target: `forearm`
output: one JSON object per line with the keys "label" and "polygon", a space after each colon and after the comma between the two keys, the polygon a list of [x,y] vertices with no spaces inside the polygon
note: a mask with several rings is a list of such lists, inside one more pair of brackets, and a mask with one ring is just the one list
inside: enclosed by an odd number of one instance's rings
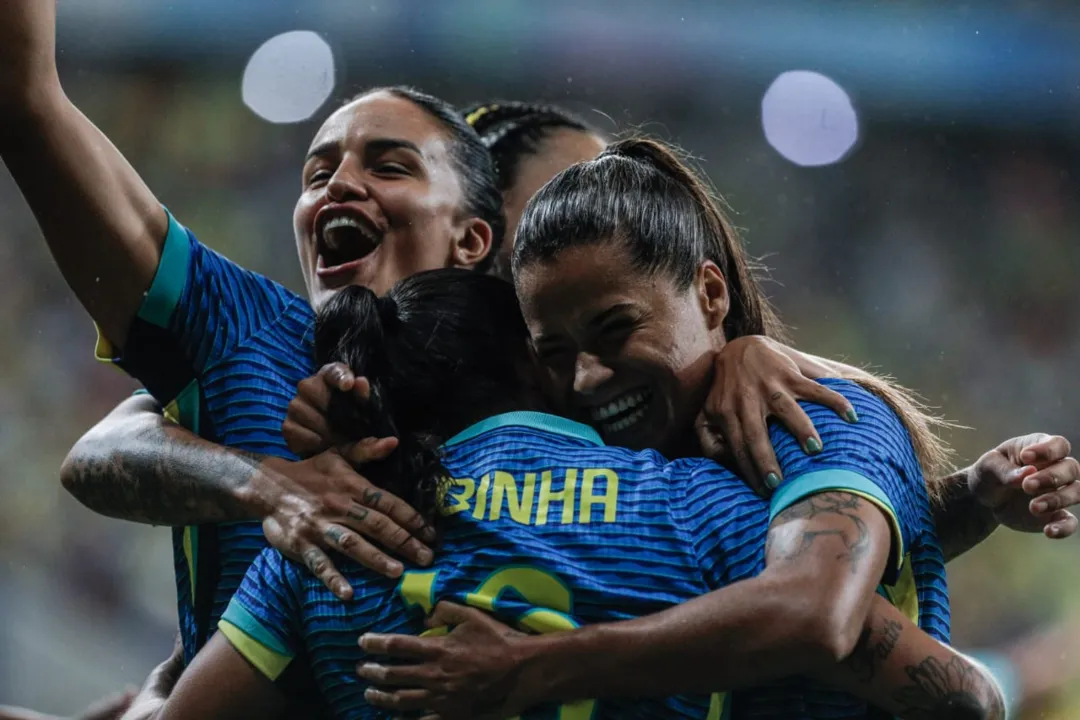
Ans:
{"label": "forearm", "polygon": [[102,515],[148,524],[178,526],[229,521],[258,520],[265,516],[268,504],[260,491],[259,472],[262,456],[216,445],[165,419],[160,413],[152,411],[154,403],[147,395],[129,399],[76,443],[63,464],[61,475],[65,488],[84,505]]}
{"label": "forearm", "polygon": [[810,673],[811,677],[856,695],[891,714],[910,720],[948,719],[965,720],[971,719],[1004,720],[1004,703],[1000,688],[985,669],[953,649],[933,639],[883,598],[877,597],[869,615],[863,634],[851,655],[843,663],[819,666]]}
{"label": "forearm", "polygon": [[525,687],[540,687],[542,700],[564,701],[586,697],[645,696],[729,690],[806,672],[821,665],[839,662],[852,652],[862,631],[889,550],[889,530],[884,516],[874,504],[846,492],[826,492],[805,498],[779,514],[768,532],[765,572],[650,616],[619,623],[592,626],[556,637],[536,639],[535,661],[524,661]]}
{"label": "forearm", "polygon": [[941,498],[933,504],[934,520],[939,540],[946,562],[956,558],[974,547],[984,540],[999,526],[991,510],[979,503],[971,491],[969,482],[970,468],[964,468],[943,479],[940,483],[945,490]]}
{"label": "forearm", "polygon": [[660,696],[694,692],[706,693],[746,686],[805,672],[822,663],[835,662],[818,634],[798,619],[802,614],[796,583],[760,576],[646,617],[621,622],[592,625],[568,632],[523,639],[522,686],[532,688],[529,695],[539,701],[567,702],[588,697]]}

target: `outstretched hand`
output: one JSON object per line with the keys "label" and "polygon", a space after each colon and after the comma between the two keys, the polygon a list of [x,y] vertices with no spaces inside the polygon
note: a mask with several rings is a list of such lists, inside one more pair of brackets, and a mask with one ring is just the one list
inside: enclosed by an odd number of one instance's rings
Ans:
{"label": "outstretched hand", "polygon": [[981,457],[970,470],[969,487],[978,502],[992,511],[996,520],[1002,525],[1021,532],[1043,532],[1048,538],[1059,539],[1071,536],[1078,530],[1077,517],[1067,509],[1080,503],[1080,463],[1070,455],[1071,445],[1065,437],[1036,433],[1007,440]]}

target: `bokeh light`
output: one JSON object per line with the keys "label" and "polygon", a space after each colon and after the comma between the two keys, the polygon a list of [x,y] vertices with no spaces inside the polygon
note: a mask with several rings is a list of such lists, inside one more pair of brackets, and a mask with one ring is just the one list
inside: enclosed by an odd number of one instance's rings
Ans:
{"label": "bokeh light", "polygon": [[783,73],[775,79],[766,92],[762,101],[762,122],[766,139],[779,154],[796,165],[807,167],[829,165],[842,160],[854,147],[859,137],[858,118],[850,98],[843,88],[830,78],[814,71],[796,70]]}
{"label": "bokeh light", "polygon": [[291,31],[273,37],[257,49],[246,66],[242,83],[243,102],[254,112],[265,120],[275,123],[292,123],[307,120],[320,108],[333,91],[335,80],[334,60],[332,50],[325,40],[316,33],[308,31]]}

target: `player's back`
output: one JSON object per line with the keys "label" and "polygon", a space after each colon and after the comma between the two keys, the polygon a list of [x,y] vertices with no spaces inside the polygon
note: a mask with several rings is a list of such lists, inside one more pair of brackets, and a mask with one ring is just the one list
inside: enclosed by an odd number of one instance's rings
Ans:
{"label": "player's back", "polygon": [[[436,563],[429,569],[408,571],[399,583],[384,579],[354,565],[344,572],[358,592],[353,602],[341,603],[303,569],[267,552],[255,564],[265,574],[265,563],[279,563],[281,580],[258,586],[246,581],[225,618],[242,625],[236,609],[240,604],[264,626],[294,625],[290,633],[302,639],[302,650],[337,717],[375,717],[362,698],[366,686],[354,673],[363,656],[356,643],[362,632],[418,634],[424,632],[423,616],[440,600],[449,600],[494,612],[500,619],[541,633],[646,615],[705,594],[719,581],[716,568],[703,563],[686,524],[720,526],[720,517],[689,518],[684,482],[669,473],[671,467],[659,454],[604,447],[592,429],[556,417],[531,413],[512,413],[489,419],[447,444],[444,464],[456,480],[446,496]],[[598,702],[596,715],[588,702],[558,716],[549,707],[528,717],[720,718],[723,696],[681,696],[666,699]],[[740,561],[747,576],[762,567],[769,509],[741,481],[718,467],[712,483],[730,496],[716,507],[733,508],[731,527],[744,527],[749,543]],[[270,618],[280,604],[291,605],[292,620]],[[284,597],[259,597],[265,586],[281,585]]]}
{"label": "player's back", "polygon": [[[370,717],[354,667],[363,659],[356,637],[365,632],[417,634],[423,632],[422,613],[444,599],[492,611],[503,621],[543,632],[649,614],[762,572],[770,509],[730,472],[708,461],[688,459],[668,463],[656,453],[603,447],[592,429],[559,418],[531,413],[511,413],[477,424],[449,442],[444,462],[456,481],[446,496],[442,541],[433,568],[410,572],[397,584],[354,565],[341,565],[358,593],[353,603],[342,604],[302,568],[269,551],[259,557],[225,616],[222,628],[248,660],[271,656],[263,671],[273,679],[301,652],[310,661],[320,687],[339,717]],[[847,385],[837,387],[852,401],[862,419],[856,426],[833,417],[824,409],[804,405],[821,433],[826,450],[806,457],[793,436],[775,427],[770,431],[786,480],[777,493],[786,503],[829,486],[875,498],[893,527],[896,564],[887,572],[885,592],[929,633],[947,641],[947,591],[933,569],[941,565],[920,473],[905,430],[888,408],[864,391]],[[688,696],[662,700],[600,701],[595,717],[718,717],[819,718],[865,718],[873,715],[864,701],[805,681],[790,679],[728,694],[721,703]]]}

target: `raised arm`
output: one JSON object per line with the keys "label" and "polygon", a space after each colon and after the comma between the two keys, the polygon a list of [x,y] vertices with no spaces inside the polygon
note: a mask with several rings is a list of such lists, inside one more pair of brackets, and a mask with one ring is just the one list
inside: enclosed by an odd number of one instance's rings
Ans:
{"label": "raised arm", "polygon": [[67,98],[60,85],[55,59],[56,0],[6,0],[0,7],[0,155],[35,215],[64,278],[113,345],[122,346],[131,323],[156,272],[168,226],[165,213],[157,199],[116,148]]}

